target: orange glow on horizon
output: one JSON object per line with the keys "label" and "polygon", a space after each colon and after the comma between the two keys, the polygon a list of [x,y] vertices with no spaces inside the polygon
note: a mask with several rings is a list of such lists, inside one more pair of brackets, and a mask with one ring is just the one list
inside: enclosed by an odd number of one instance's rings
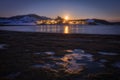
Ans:
{"label": "orange glow on horizon", "polygon": [[65,16],[65,18],[63,19],[68,20],[69,18],[69,16]]}

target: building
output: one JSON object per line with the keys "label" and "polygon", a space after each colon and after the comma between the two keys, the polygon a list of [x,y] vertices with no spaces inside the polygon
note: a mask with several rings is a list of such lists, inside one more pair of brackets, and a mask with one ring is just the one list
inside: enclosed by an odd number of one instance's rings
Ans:
{"label": "building", "polygon": [[36,24],[40,25],[45,24],[87,24],[86,20],[80,20],[82,19],[74,20],[70,20],[58,19],[50,19],[48,20],[40,20],[36,21]]}

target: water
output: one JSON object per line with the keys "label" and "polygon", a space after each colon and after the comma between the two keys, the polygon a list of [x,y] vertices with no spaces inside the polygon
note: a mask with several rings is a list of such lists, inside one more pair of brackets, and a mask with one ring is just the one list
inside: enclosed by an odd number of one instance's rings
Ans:
{"label": "water", "polygon": [[[60,57],[56,56],[56,52],[48,52],[50,53],[54,53],[54,55],[51,55],[51,56],[45,52],[40,52],[40,54],[37,54],[39,56],[44,54],[44,56],[46,55],[46,58],[45,56],[43,60],[42,58],[36,59],[37,61],[36,61],[37,63],[34,63],[31,67],[31,68],[36,69],[44,68],[45,69],[50,70],[54,72],[57,72],[58,75],[60,73],[61,75],[61,69],[63,74],[65,72],[67,74],[79,74],[83,72],[81,71],[86,71],[90,73],[92,73],[103,70],[104,69],[104,65],[102,63],[95,61],[94,62],[94,57],[92,56],[95,56],[89,53],[86,53],[84,50],[80,49],[74,49],[72,50],[67,50],[63,51],[66,53],[64,55]],[[42,63],[39,63],[40,61],[38,61],[41,59],[44,63],[40,64]],[[49,59],[49,62],[48,60],[44,60],[47,59]],[[35,52],[34,55],[36,55],[36,54]],[[70,51],[69,53],[67,52]]]}
{"label": "water", "polygon": [[114,25],[42,25],[38,26],[4,26],[0,27],[0,30],[4,30],[15,31],[30,32],[38,32],[53,33],[58,33],[73,34],[99,34],[114,35],[120,35],[120,26],[116,25],[112,26]]}

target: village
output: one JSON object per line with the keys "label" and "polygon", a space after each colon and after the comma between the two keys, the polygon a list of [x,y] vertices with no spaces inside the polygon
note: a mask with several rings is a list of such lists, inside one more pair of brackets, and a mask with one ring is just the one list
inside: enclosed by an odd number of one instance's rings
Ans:
{"label": "village", "polygon": [[36,21],[36,24],[40,25],[43,24],[80,24],[85,25],[83,24],[88,24],[86,20],[82,19],[69,19],[69,17],[67,16],[64,18],[62,18],[58,16],[57,18],[53,19],[48,19],[42,20],[44,19]]}

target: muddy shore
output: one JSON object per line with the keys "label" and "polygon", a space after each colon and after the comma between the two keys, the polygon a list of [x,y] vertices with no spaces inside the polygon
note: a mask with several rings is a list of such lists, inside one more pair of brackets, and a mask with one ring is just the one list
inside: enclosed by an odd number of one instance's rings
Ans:
{"label": "muddy shore", "polygon": [[37,33],[27,32],[23,32],[7,31],[0,31],[0,36],[1,40],[0,41],[1,43],[5,43],[12,46],[13,48],[14,46],[14,50],[19,49],[30,49],[31,51],[44,50],[50,49],[51,50],[67,49],[72,48],[72,49],[75,48],[79,48],[79,47],[83,49],[95,51],[100,50],[104,50],[111,51],[120,52],[120,47],[119,49],[120,43],[120,36],[118,35],[97,35],[81,34],[63,34],[55,33],[57,34],[51,33],[43,33],[35,32]]}
{"label": "muddy shore", "polygon": [[[58,80],[58,78],[57,77],[53,77],[53,75],[57,75],[55,74],[47,74],[48,79],[47,77],[46,79],[44,74],[42,77],[39,77],[38,74],[42,74],[42,73],[46,74],[43,69],[39,69],[40,73],[35,69],[28,68],[30,65],[39,62],[37,63],[42,63],[42,61],[47,61],[52,60],[45,57],[46,59],[43,60],[42,58],[44,56],[39,55],[39,56],[34,55],[34,53],[43,52],[48,52],[46,51],[58,53],[55,55],[57,56],[62,56],[66,54],[65,50],[69,50],[80,49],[84,50],[85,52],[94,55],[94,61],[97,61],[102,58],[106,59],[110,62],[106,62],[105,65],[107,69],[107,70],[95,75],[96,74],[87,74],[87,76],[81,75],[85,77],[80,80],[104,80],[102,79],[109,80],[119,80],[120,78],[118,75],[120,74],[119,72],[120,70],[119,68],[115,68],[111,66],[111,63],[113,63],[117,61],[119,62],[120,60],[120,35],[98,35],[80,34],[63,34],[55,33],[57,34],[52,33],[26,32],[5,31],[0,31],[0,44],[4,46],[0,48],[0,80]],[[72,74],[72,78],[67,75],[67,76],[59,78],[60,80],[64,79],[65,80],[79,80],[79,79],[78,75],[77,78],[73,75]],[[105,52],[116,53],[119,55],[100,56],[99,57],[98,52]],[[16,75],[15,79],[13,76],[9,78],[7,75],[11,74],[9,73],[16,73]],[[19,72],[22,73],[19,75]],[[38,58],[41,58],[42,60],[41,60]],[[45,78],[43,79],[39,79],[41,78]],[[38,61],[37,61],[38,59],[40,60]],[[18,76],[17,76],[18,73],[19,76]],[[90,78],[92,79],[87,79]],[[49,73],[49,69],[48,72]],[[33,76],[32,74],[33,72]],[[116,72],[116,76],[115,74]]]}

